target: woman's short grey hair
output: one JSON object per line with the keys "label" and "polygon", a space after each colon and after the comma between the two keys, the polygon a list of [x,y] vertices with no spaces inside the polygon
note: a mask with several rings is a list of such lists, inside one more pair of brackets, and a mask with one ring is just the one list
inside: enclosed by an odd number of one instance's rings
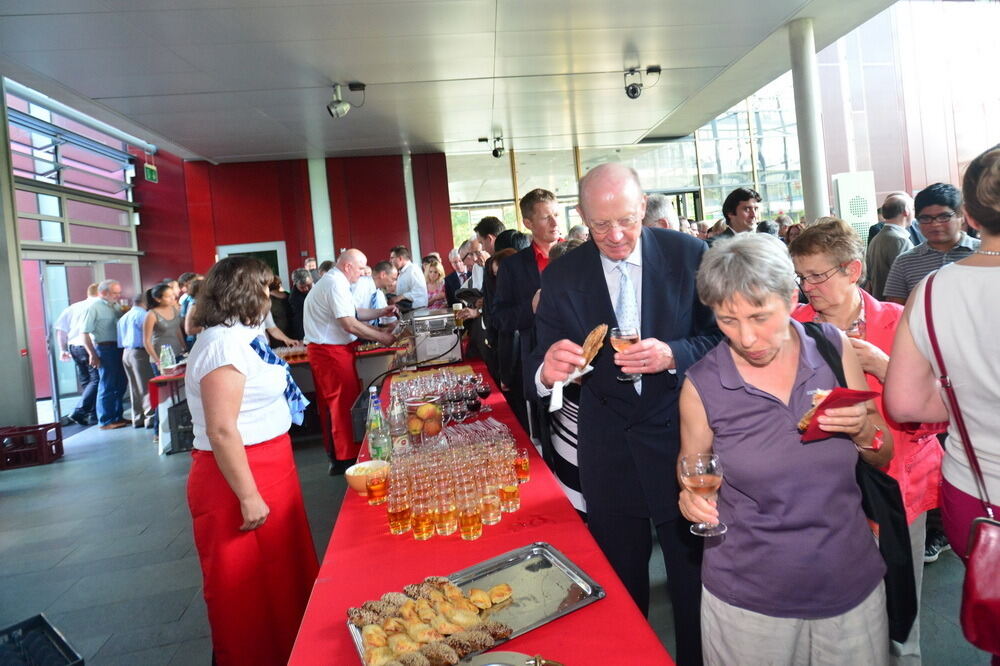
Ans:
{"label": "woman's short grey hair", "polygon": [[761,306],[772,294],[784,299],[790,299],[797,289],[794,265],[783,242],[771,234],[741,234],[731,239],[719,240],[704,255],[697,274],[697,289],[699,298],[706,306],[714,308],[730,300],[737,294],[756,306]]}

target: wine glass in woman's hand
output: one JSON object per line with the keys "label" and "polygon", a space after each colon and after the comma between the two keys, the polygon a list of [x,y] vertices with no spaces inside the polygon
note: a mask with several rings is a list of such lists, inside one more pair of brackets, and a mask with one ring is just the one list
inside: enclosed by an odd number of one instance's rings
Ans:
{"label": "wine glass in woman's hand", "polygon": [[[694,494],[707,499],[715,499],[723,479],[722,467],[718,456],[714,454],[702,453],[685,455],[680,458],[680,475],[685,488]],[[723,523],[698,523],[691,526],[690,530],[693,534],[705,537],[718,536],[724,534],[727,530],[727,526]]]}

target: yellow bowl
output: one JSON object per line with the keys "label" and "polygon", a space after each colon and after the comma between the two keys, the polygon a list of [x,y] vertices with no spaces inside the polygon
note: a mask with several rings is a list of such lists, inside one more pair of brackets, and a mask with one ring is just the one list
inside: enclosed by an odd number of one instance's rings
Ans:
{"label": "yellow bowl", "polygon": [[345,472],[345,476],[349,487],[363,496],[367,496],[366,483],[367,477],[370,472],[377,469],[389,467],[389,463],[381,460],[371,460],[356,464],[348,468]]}

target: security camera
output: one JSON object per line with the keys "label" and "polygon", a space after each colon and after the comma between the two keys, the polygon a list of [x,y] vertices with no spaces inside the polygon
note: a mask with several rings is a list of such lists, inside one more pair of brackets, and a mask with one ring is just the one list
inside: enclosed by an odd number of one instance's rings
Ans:
{"label": "security camera", "polygon": [[334,118],[342,118],[347,115],[351,108],[351,104],[349,102],[335,99],[330,102],[327,106],[328,113]]}
{"label": "security camera", "polygon": [[342,89],[340,84],[333,84],[333,98],[328,104],[326,108],[331,117],[336,118],[343,118],[350,110],[352,105],[348,102],[342,99]]}
{"label": "security camera", "polygon": [[643,85],[640,83],[630,83],[625,86],[625,91],[628,98],[633,99],[638,99],[642,92]]}
{"label": "security camera", "polygon": [[503,142],[502,138],[498,137],[494,139],[494,147],[491,152],[492,156],[498,159],[502,157],[504,153],[504,149]]}

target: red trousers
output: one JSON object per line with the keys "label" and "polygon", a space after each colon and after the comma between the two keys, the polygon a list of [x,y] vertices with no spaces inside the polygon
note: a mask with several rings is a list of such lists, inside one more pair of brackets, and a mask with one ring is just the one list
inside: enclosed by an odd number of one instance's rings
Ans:
{"label": "red trousers", "polygon": [[305,510],[288,434],[246,448],[248,462],[259,491],[270,509],[270,514],[261,527],[245,532],[238,530],[243,520],[238,500],[221,473],[211,452],[195,450],[187,487],[188,501],[193,520],[194,538],[202,569],[215,663],[220,665],[283,665],[287,662],[319,568]]}
{"label": "red trousers", "polygon": [[311,343],[306,348],[313,375],[322,430],[326,449],[332,460],[350,460],[357,457],[360,446],[354,439],[350,409],[360,393],[360,381],[357,374],[353,349],[347,345],[328,345]]}
{"label": "red trousers", "polygon": [[[943,528],[948,541],[956,555],[964,560],[967,556],[968,539],[972,521],[978,517],[986,516],[981,500],[958,489],[946,481],[942,481],[941,490],[941,509]],[[1000,515],[1000,505],[991,505],[996,515]]]}

